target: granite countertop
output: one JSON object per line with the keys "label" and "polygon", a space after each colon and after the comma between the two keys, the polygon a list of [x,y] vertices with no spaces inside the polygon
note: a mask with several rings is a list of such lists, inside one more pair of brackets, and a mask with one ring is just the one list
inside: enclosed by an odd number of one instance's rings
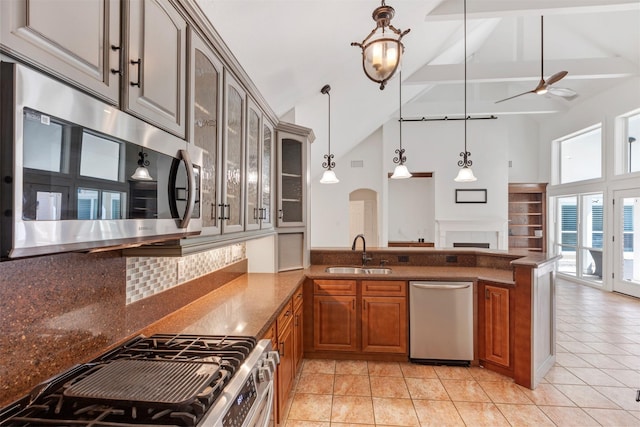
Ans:
{"label": "granite countertop", "polygon": [[246,335],[262,337],[295,291],[305,278],[304,269],[276,274],[264,273],[247,273],[235,279],[143,329],[140,333],[147,336],[157,333],[171,333],[221,335]]}
{"label": "granite countertop", "polygon": [[509,270],[482,267],[438,266],[388,266],[392,271],[388,274],[350,274],[328,273],[324,270],[330,265],[313,265],[304,271],[306,276],[313,279],[357,279],[390,280],[473,280],[478,279],[502,283],[510,285],[514,285],[513,271]]}

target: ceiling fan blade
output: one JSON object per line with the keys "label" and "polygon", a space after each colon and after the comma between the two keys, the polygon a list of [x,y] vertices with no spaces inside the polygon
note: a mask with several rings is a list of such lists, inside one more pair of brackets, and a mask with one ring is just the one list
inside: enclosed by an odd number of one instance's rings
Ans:
{"label": "ceiling fan blade", "polygon": [[531,93],[535,93],[535,91],[528,91],[503,99],[500,100],[495,102],[496,104],[499,103],[524,95]]}
{"label": "ceiling fan blade", "polygon": [[549,93],[553,95],[565,98],[572,99],[578,96],[578,95],[574,90],[567,88],[554,87],[550,87],[548,90]]}
{"label": "ceiling fan blade", "polygon": [[554,74],[547,79],[546,83],[547,85],[551,85],[555,83],[565,77],[568,73],[567,71],[561,71],[559,72]]}

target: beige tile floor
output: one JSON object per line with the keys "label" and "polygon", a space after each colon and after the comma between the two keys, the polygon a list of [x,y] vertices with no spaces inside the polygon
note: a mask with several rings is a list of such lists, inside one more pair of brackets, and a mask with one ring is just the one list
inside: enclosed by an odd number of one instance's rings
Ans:
{"label": "beige tile floor", "polygon": [[452,367],[378,362],[305,359],[287,408],[286,427],[317,427],[358,425],[423,426],[640,426],[640,403],[636,402],[636,393],[640,386],[640,300],[558,280],[557,297],[557,362],[539,386],[533,391],[515,384],[511,379],[478,367]]}

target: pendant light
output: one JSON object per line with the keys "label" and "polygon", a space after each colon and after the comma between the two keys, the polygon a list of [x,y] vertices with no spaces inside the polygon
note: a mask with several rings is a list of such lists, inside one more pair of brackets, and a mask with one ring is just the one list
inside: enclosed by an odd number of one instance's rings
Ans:
{"label": "pendant light", "polygon": [[400,70],[399,77],[399,145],[400,148],[395,150],[395,152],[398,156],[393,158],[393,162],[398,164],[395,168],[394,172],[391,177],[393,179],[403,179],[410,178],[412,175],[404,164],[406,160],[406,156],[404,156],[405,151],[402,147],[402,124],[403,120],[402,115],[402,91],[401,89],[402,85],[401,72]]}
{"label": "pendant light", "polygon": [[330,92],[331,88],[329,84],[323,86],[320,93],[328,95],[328,154],[325,154],[324,157],[326,161],[322,163],[322,167],[326,168],[320,181],[320,183],[325,184],[332,184],[340,182],[335,173],[332,169],[335,167],[335,163],[333,160],[334,156],[331,152],[330,144],[331,136],[331,116],[331,111]]}
{"label": "pendant light", "polygon": [[467,17],[466,0],[464,0],[464,9],[463,13],[464,17],[464,152],[459,153],[463,159],[458,161],[458,166],[461,167],[455,179],[456,182],[472,182],[477,180],[471,168],[472,162],[469,158],[471,154],[467,149],[467,123],[469,118],[467,115],[467,25],[466,21]]}
{"label": "pendant light", "polygon": [[132,180],[148,181],[152,181],[153,179],[150,174],[146,166],[149,166],[150,162],[146,160],[147,154],[142,151],[138,153],[139,158],[137,162],[138,166],[135,171],[131,176]]}
{"label": "pendant light", "polygon": [[371,80],[380,84],[380,90],[384,89],[388,80],[392,77],[399,66],[404,48],[401,42],[402,37],[408,33],[410,29],[403,31],[395,28],[391,23],[391,19],[394,17],[395,11],[391,6],[387,6],[384,0],[382,0],[381,5],[374,10],[371,17],[376,21],[376,26],[361,43],[353,42],[350,45],[362,48],[362,57],[363,69],[367,77]]}

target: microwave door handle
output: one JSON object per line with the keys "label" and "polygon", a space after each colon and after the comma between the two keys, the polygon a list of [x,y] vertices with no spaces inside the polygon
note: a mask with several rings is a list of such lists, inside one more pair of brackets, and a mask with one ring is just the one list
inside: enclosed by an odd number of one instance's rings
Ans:
{"label": "microwave door handle", "polygon": [[186,167],[188,183],[188,201],[184,216],[180,221],[179,228],[187,228],[189,223],[195,206],[196,188],[195,175],[193,171],[193,165],[190,159],[189,154],[187,150],[179,150],[180,160],[184,162]]}

